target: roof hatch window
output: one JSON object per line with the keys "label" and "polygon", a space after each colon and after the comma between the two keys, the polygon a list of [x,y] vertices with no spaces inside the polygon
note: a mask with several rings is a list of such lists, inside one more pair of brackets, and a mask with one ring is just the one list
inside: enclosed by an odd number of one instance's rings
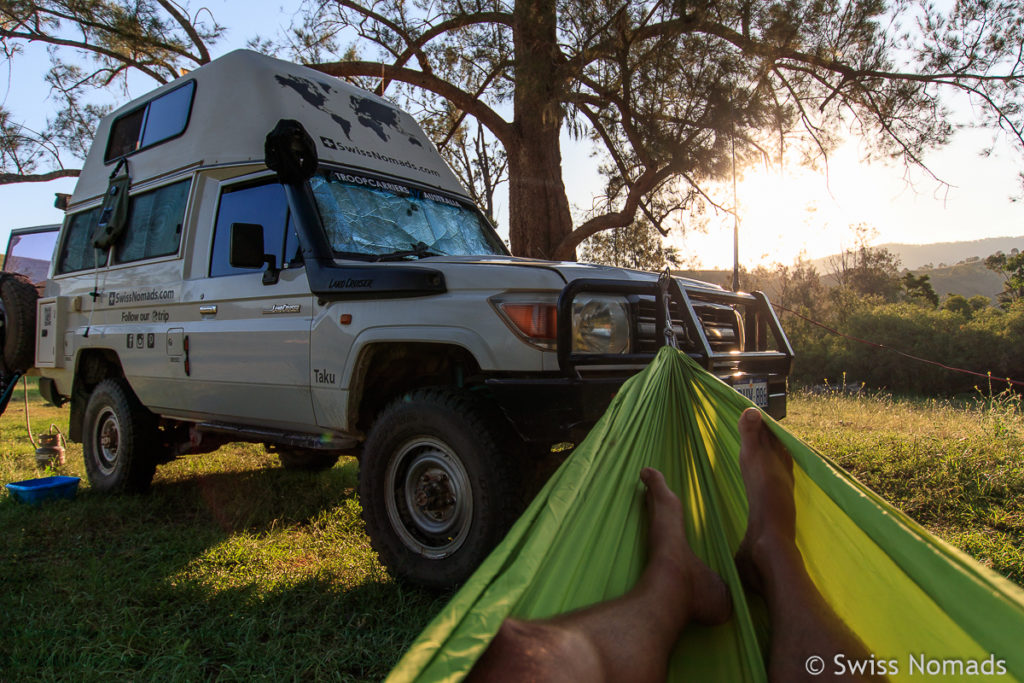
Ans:
{"label": "roof hatch window", "polygon": [[112,124],[104,160],[107,164],[119,158],[178,136],[184,132],[188,124],[195,87],[195,81],[189,82],[152,100],[145,105],[119,117]]}

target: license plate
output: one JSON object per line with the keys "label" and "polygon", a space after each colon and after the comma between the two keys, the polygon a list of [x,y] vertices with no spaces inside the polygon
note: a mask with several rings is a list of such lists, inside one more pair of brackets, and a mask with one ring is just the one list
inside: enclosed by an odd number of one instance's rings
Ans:
{"label": "license plate", "polygon": [[732,385],[735,390],[742,395],[747,398],[757,406],[761,408],[768,408],[768,391],[767,382],[764,380],[748,379],[750,380],[737,380]]}

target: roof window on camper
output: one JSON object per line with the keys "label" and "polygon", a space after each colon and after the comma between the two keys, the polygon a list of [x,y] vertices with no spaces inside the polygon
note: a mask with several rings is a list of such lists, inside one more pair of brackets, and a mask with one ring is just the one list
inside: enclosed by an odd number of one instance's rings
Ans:
{"label": "roof window on camper", "polygon": [[189,81],[181,86],[163,94],[144,105],[117,118],[112,124],[104,160],[107,163],[180,135],[185,131],[189,120],[195,87],[195,81]]}

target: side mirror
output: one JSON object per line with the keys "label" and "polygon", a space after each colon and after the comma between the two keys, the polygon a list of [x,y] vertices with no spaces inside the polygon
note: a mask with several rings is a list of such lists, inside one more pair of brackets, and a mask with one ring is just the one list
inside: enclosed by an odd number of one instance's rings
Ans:
{"label": "side mirror", "polygon": [[264,253],[263,226],[257,223],[231,223],[229,239],[229,263],[232,267],[257,269],[268,263],[268,268],[263,277],[263,285],[273,284],[277,282],[279,272],[276,265],[276,259],[274,255]]}
{"label": "side mirror", "polygon": [[265,263],[264,252],[263,225],[237,222],[230,225],[229,262],[232,267],[260,269]]}

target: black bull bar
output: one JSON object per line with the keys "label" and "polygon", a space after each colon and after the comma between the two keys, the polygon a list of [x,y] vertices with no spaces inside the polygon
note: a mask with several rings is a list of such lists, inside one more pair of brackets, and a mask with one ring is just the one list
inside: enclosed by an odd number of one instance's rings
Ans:
{"label": "black bull bar", "polygon": [[[683,324],[685,338],[690,341],[685,353],[710,372],[722,367],[740,365],[739,369],[748,374],[767,373],[786,376],[790,372],[794,352],[769,301],[763,292],[750,293],[719,291],[683,286],[674,278],[664,275],[656,282],[630,282],[596,279],[582,279],[571,282],[562,291],[557,302],[557,356],[560,370],[568,376],[577,376],[577,366],[646,364],[653,358],[651,353],[608,354],[574,353],[572,349],[572,306],[576,297],[583,293],[652,296],[656,303],[655,340],[661,340],[660,345],[677,346],[678,333],[675,325],[670,325],[672,303],[682,316],[674,322]],[[743,348],[738,351],[716,352],[712,347],[694,305],[694,301],[743,307],[746,336]],[[768,349],[768,331],[775,341],[775,350]]]}

